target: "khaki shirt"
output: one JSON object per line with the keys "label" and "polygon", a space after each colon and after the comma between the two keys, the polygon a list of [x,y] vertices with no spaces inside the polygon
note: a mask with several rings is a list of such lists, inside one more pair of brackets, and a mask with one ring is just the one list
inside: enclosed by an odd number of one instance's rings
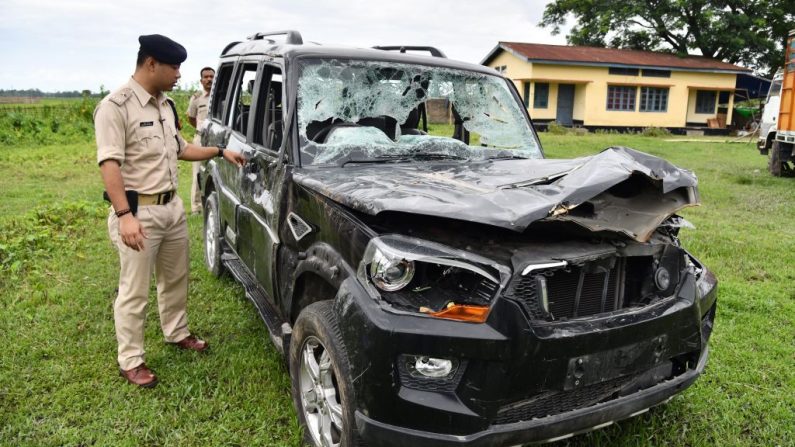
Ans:
{"label": "khaki shirt", "polygon": [[209,93],[203,90],[198,92],[191,97],[187,112],[187,116],[196,119],[196,128],[199,129],[206,118],[208,114],[208,105],[210,96]]}
{"label": "khaki shirt", "polygon": [[118,161],[126,190],[134,190],[142,194],[156,194],[177,189],[178,184],[177,161],[187,143],[175,128],[174,114],[163,92],[157,98],[150,95],[138,82],[131,78],[129,82],[103,99],[94,111],[94,116],[98,164],[110,159]]}

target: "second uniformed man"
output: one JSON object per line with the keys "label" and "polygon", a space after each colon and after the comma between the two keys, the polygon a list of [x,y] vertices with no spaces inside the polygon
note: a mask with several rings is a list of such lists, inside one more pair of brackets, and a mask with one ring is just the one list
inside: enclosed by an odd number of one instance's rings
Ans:
{"label": "second uniformed man", "polygon": [[[214,69],[210,67],[203,67],[200,72],[200,81],[202,89],[191,96],[187,112],[188,122],[197,130],[192,143],[197,145],[201,145],[200,131],[203,127],[203,123],[208,114],[208,106],[211,89],[215,73]],[[192,214],[200,213],[202,209],[201,193],[199,189],[198,180],[198,174],[201,163],[197,161],[192,162],[191,208]]]}
{"label": "second uniformed man", "polygon": [[114,315],[120,373],[128,382],[145,387],[154,387],[159,379],[146,365],[144,357],[144,325],[147,309],[150,281],[153,271],[157,282],[157,298],[161,327],[166,341],[180,348],[201,352],[207,349],[207,343],[191,334],[188,328],[186,305],[188,286],[188,233],[184,205],[177,193],[177,159],[193,161],[222,157],[228,162],[242,166],[246,160],[241,154],[216,147],[203,147],[185,142],[176,128],[176,110],[171,101],[163,92],[172,90],[180,77],[180,65],[188,56],[183,46],[164,36],[156,34],[138,37],[140,45],[134,74],[126,84],[103,99],[94,112],[98,160],[104,184],[112,205],[108,220],[109,235],[119,253],[120,269],[118,295],[114,303]]}

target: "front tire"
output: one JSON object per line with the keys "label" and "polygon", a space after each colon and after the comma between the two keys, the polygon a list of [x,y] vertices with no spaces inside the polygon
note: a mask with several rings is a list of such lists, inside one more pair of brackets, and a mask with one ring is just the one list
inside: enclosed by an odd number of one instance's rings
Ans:
{"label": "front tire", "polygon": [[778,141],[774,141],[771,149],[769,155],[769,160],[768,167],[769,171],[773,176],[780,177],[782,174],[781,149]]}
{"label": "front tire", "polygon": [[793,143],[781,143],[778,141],[774,141],[769,156],[769,163],[768,165],[769,171],[773,176],[780,177],[792,177],[795,173],[795,172],[789,163],[793,160]]}
{"label": "front tire", "polygon": [[221,257],[223,250],[223,246],[221,236],[221,226],[217,194],[214,190],[208,197],[204,205],[204,255],[206,267],[214,277],[221,277],[225,270],[222,264]]}
{"label": "front tire", "polygon": [[332,301],[322,301],[307,306],[300,314],[294,327],[291,339],[289,360],[291,376],[293,400],[304,435],[304,441],[309,445],[317,447],[348,447],[361,446],[355,425],[354,410],[355,399],[345,346],[341,337],[338,321],[332,309]]}

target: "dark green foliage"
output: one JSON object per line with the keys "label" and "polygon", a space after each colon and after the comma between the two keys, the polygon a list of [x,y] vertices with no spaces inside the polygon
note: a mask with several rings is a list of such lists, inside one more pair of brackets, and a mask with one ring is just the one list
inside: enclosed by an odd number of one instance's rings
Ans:
{"label": "dark green foliage", "polygon": [[793,27],[795,4],[794,0],[748,0],[740,2],[732,0],[630,0],[619,2],[604,0],[557,0],[546,5],[540,26],[551,27],[555,35],[571,14],[577,21],[567,37],[569,44],[673,52],[684,56],[697,49],[704,56],[743,65],[770,76],[785,62],[783,49],[789,29]]}
{"label": "dark green foliage", "polygon": [[[56,104],[45,103],[32,105],[28,104],[0,104],[0,145],[32,145],[61,144],[85,141],[93,138],[94,131],[93,124],[93,111],[102,98],[85,95],[79,99],[62,100]],[[168,94],[175,102],[180,118],[184,125],[183,129],[186,140],[191,138],[193,130],[187,123],[185,116],[191,91],[178,90]]]}
{"label": "dark green foliage", "polygon": [[0,233],[0,290],[9,285],[6,283],[16,281],[23,275],[27,275],[45,260],[58,252],[69,252],[71,246],[79,242],[79,236],[92,221],[107,214],[107,206],[83,201],[57,203],[38,207],[23,216],[13,218],[2,226]]}

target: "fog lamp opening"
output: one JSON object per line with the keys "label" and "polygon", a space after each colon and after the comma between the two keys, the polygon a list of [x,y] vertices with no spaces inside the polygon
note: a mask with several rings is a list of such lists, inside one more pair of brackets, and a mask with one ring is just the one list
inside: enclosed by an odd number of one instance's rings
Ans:
{"label": "fog lamp opening", "polygon": [[444,378],[450,376],[455,370],[453,360],[423,356],[413,356],[414,360],[413,364],[410,364],[410,369],[417,374],[416,375],[431,378]]}

